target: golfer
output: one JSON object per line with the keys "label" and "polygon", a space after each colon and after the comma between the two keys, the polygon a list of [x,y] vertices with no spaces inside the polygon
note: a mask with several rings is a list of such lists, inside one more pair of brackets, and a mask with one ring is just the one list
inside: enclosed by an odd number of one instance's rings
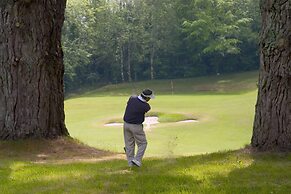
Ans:
{"label": "golfer", "polygon": [[[138,96],[131,96],[128,101],[127,104],[124,116],[124,132],[125,150],[128,162],[128,164],[130,167],[134,165],[138,167],[142,166],[142,159],[144,155],[147,146],[147,142],[144,130],[143,129],[143,124],[145,117],[145,113],[149,111],[151,108],[147,101],[154,98],[154,93],[150,89],[146,89]],[[137,144],[138,148],[136,155],[135,154],[135,144]]]}

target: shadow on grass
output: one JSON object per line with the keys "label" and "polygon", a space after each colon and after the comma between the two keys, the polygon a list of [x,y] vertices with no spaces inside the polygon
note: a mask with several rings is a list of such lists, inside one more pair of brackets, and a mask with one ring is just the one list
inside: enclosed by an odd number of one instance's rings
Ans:
{"label": "shadow on grass", "polygon": [[236,152],[225,152],[206,155],[176,158],[154,159],[145,159],[143,168],[127,168],[125,160],[116,160],[93,163],[78,163],[58,165],[56,164],[35,164],[24,162],[11,162],[4,166],[4,174],[0,176],[1,193],[109,193],[289,193],[291,186],[291,154],[256,154]]}
{"label": "shadow on grass", "polygon": [[0,141],[0,160],[3,159],[26,161],[38,162],[42,163],[47,161],[75,159],[94,158],[98,158],[107,156],[116,155],[117,154],[107,151],[99,150],[95,148],[86,145],[77,140],[70,137],[61,137],[53,140],[39,139],[34,139],[14,141]]}

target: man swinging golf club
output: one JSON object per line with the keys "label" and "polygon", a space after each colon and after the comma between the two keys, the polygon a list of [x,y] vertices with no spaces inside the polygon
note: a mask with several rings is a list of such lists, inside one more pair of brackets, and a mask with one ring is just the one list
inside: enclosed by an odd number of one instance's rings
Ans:
{"label": "man swinging golf club", "polygon": [[[142,166],[142,159],[145,152],[147,146],[147,142],[144,130],[143,129],[143,124],[145,117],[145,113],[152,109],[148,103],[149,100],[154,98],[154,93],[150,89],[146,89],[138,96],[131,96],[128,101],[123,119],[124,121],[124,132],[125,150],[127,158],[128,164],[130,167],[134,165],[138,167]],[[139,148],[135,156],[135,142]]]}

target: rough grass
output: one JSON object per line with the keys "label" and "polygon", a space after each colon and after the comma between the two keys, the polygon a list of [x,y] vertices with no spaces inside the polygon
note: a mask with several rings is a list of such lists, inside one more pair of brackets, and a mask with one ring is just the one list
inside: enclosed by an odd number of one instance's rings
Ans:
{"label": "rough grass", "polygon": [[[117,158],[105,161],[103,160],[93,162],[74,160],[64,163],[60,162],[71,159],[71,154],[82,158],[85,155],[71,152],[66,154],[61,158],[54,158],[41,163],[36,163],[35,158],[31,156],[30,146],[42,144],[47,145],[47,141],[39,140],[35,142],[31,141],[25,141],[13,143],[7,142],[1,143],[1,147],[4,145],[6,149],[16,150],[20,153],[12,158],[6,154],[9,152],[1,148],[0,152],[1,157],[0,170],[0,193],[7,194],[13,194],[17,193],[26,194],[38,194],[43,193],[58,194],[68,193],[72,194],[119,193],[207,193],[227,193],[231,194],[236,193],[290,193],[291,185],[291,153],[253,153],[249,150],[232,151],[185,157],[149,158],[144,159],[143,168],[128,168],[125,159]],[[63,143],[68,140],[62,140],[63,144],[70,144],[71,148],[81,146],[84,150],[86,146],[78,144],[74,146],[71,142]],[[45,154],[50,155],[51,149],[35,148],[36,150],[40,150]],[[94,152],[93,148],[88,148],[87,153]]]}

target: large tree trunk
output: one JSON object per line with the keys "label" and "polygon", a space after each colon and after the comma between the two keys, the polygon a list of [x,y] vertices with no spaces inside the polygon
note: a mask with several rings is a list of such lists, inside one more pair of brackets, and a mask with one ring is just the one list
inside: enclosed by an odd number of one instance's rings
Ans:
{"label": "large tree trunk", "polygon": [[252,141],[252,146],[262,150],[283,149],[291,150],[291,58],[291,0],[261,0],[262,23],[261,42],[261,64],[259,82],[259,87]]}
{"label": "large tree trunk", "polygon": [[0,7],[0,139],[4,140],[9,139],[40,138],[52,138],[68,134],[64,121],[63,72],[64,74],[63,55],[61,47],[61,30],[64,18],[64,12],[66,0],[5,0],[1,0]]}

